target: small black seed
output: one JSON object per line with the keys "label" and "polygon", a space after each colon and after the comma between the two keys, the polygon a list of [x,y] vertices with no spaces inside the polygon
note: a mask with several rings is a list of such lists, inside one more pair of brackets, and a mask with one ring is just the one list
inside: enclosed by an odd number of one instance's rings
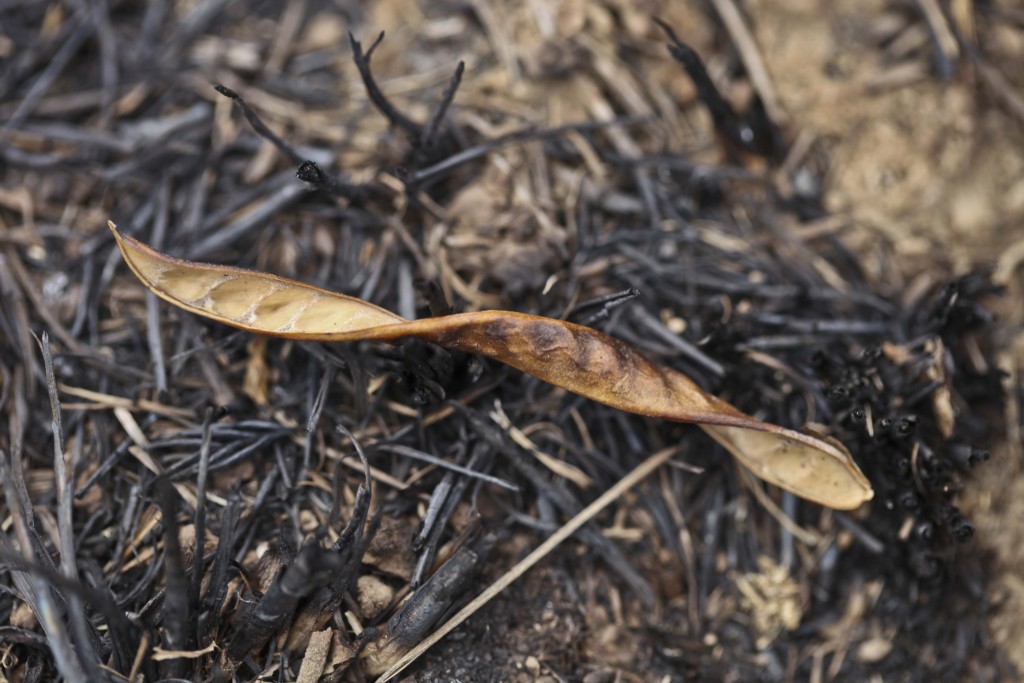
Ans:
{"label": "small black seed", "polygon": [[961,542],[968,540],[973,536],[975,529],[965,516],[961,515],[956,515],[949,521],[949,529],[954,538]]}
{"label": "small black seed", "polygon": [[916,430],[917,424],[917,417],[912,415],[900,418],[897,422],[895,427],[896,435],[903,438],[911,435]]}
{"label": "small black seed", "polygon": [[839,385],[831,389],[828,397],[830,404],[836,407],[842,406],[849,402],[850,396],[850,392],[845,386]]}
{"label": "small black seed", "polygon": [[923,579],[931,579],[938,575],[940,566],[939,561],[934,557],[924,552],[914,553],[910,559],[910,565],[915,574]]}
{"label": "small black seed", "polygon": [[917,510],[920,506],[920,501],[917,494],[912,491],[907,491],[899,496],[899,504],[903,509],[912,510]]}
{"label": "small black seed", "polygon": [[895,468],[897,475],[902,478],[906,478],[910,476],[911,472],[911,462],[909,458],[901,457],[896,461]]}
{"label": "small black seed", "polygon": [[860,362],[864,365],[873,365],[882,355],[881,347],[873,346],[864,349],[860,355]]}
{"label": "small black seed", "polygon": [[986,450],[976,449],[972,449],[968,458],[968,465],[975,466],[988,460],[990,456],[989,452]]}

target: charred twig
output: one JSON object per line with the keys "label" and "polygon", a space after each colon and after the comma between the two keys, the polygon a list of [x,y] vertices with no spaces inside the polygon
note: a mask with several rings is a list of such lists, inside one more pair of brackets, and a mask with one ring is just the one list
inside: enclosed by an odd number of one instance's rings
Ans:
{"label": "charred twig", "polygon": [[403,130],[414,140],[420,140],[423,131],[421,126],[404,115],[395,108],[380,90],[370,71],[370,60],[373,53],[383,40],[385,34],[382,30],[369,48],[364,52],[361,43],[355,39],[354,35],[350,32],[349,37],[353,53],[353,59],[368,95],[373,103],[391,124]]}
{"label": "charred twig", "polygon": [[[203,438],[200,450],[196,497],[197,503],[194,513],[194,527],[195,539],[193,545],[193,560],[188,603],[195,610],[200,604],[200,595],[204,564],[204,553],[206,526],[206,504],[207,484],[211,446],[212,408],[207,408],[204,419],[203,428]],[[203,647],[203,635],[199,615],[196,613],[196,625],[194,645]]]}
{"label": "charred twig", "polygon": [[[166,588],[164,599],[162,624],[164,640],[167,650],[182,651],[189,649],[190,641],[188,626],[191,622],[192,605],[189,601],[189,582],[186,577],[177,519],[177,497],[168,480],[160,478],[156,487],[160,505],[164,534],[164,564]],[[184,662],[179,659],[171,659],[160,666],[162,675],[173,678],[180,677],[184,674]],[[193,571],[197,571],[202,563],[202,555],[193,558]]]}
{"label": "charred twig", "polygon": [[532,141],[540,141],[556,139],[572,132],[586,132],[595,131],[612,126],[623,126],[639,124],[648,121],[648,117],[630,116],[608,121],[574,123],[549,129],[541,129],[531,126],[502,136],[473,147],[462,150],[451,156],[425,168],[417,170],[402,179],[410,189],[421,189],[460,166],[483,157],[506,146]]}
{"label": "charred twig", "polygon": [[414,149],[428,158],[434,156],[436,151],[446,146],[439,133],[443,119],[453,101],[462,79],[465,67],[464,61],[459,62],[434,114],[426,124],[419,124],[403,114],[390,102],[380,89],[372,75],[369,63],[373,53],[384,38],[383,30],[364,53],[361,43],[355,39],[353,33],[349,33],[350,42],[353,52],[353,59],[370,99],[377,108],[393,126],[402,130],[408,137]]}
{"label": "charred twig", "polygon": [[305,160],[299,153],[269,128],[243,98],[234,91],[220,84],[214,84],[214,89],[222,95],[234,101],[242,111],[249,124],[258,135],[269,141],[287,156],[294,164],[302,164]]}
{"label": "charred twig", "polygon": [[226,651],[229,659],[236,662],[244,659],[249,652],[262,646],[277,633],[286,621],[290,620],[300,600],[311,594],[330,580],[332,576],[344,568],[343,558],[337,554],[326,551],[316,543],[312,542],[303,547],[293,562],[286,567],[252,609],[229,643]]}
{"label": "charred twig", "polygon": [[[147,296],[147,339],[158,391],[162,393],[167,391],[168,385],[160,323],[158,300],[156,296]],[[158,206],[153,231],[153,242],[163,244],[168,220],[171,187],[169,180],[165,179],[161,184],[157,197]]]}
{"label": "charred twig", "polygon": [[441,101],[434,115],[425,128],[422,141],[424,148],[429,149],[437,144],[440,127],[444,117],[453,101],[462,79],[466,64],[460,60],[449,84],[442,96]]}
{"label": "charred twig", "polygon": [[379,516],[367,524],[371,494],[371,475],[368,461],[358,440],[344,426],[340,425],[336,428],[352,442],[363,467],[364,482],[357,488],[355,505],[349,522],[327,552],[334,569],[329,577],[317,586],[296,616],[286,646],[286,651],[293,652],[303,650],[312,632],[320,630],[336,611],[356,579],[356,570],[375,531]]}
{"label": "charred twig", "polygon": [[[73,482],[65,460],[63,431],[60,406],[54,374],[53,361],[48,336],[44,331],[41,343],[51,414],[51,433],[53,438],[54,472],[56,483],[59,548],[61,557],[60,570],[71,581],[77,581],[79,577],[77,569],[72,512],[73,494]],[[96,636],[77,595],[68,595],[67,606],[73,634],[77,642],[75,648],[78,659],[90,679],[97,680],[102,676],[98,666],[100,658],[95,649]],[[75,469],[76,461],[72,456],[70,464],[72,474]]]}
{"label": "charred twig", "polygon": [[406,446],[395,444],[382,444],[376,447],[379,450],[430,463],[442,468],[461,474],[467,477],[479,480],[509,490],[518,491],[519,487],[503,479],[479,472],[463,467],[427,453]]}
{"label": "charred twig", "polygon": [[197,621],[198,645],[203,646],[211,640],[219,625],[221,607],[228,591],[228,579],[227,574],[230,567],[231,556],[240,510],[240,497],[236,489],[229,494],[228,503],[222,516],[218,535],[219,541],[207,588],[202,601],[202,610]]}
{"label": "charred twig", "polygon": [[569,314],[568,318],[575,318],[595,307],[599,310],[578,321],[583,325],[590,326],[600,320],[607,319],[612,310],[636,298],[641,292],[635,288],[630,288],[625,290],[587,300],[576,305]]}
{"label": "charred twig", "polygon": [[386,670],[398,659],[423,640],[433,626],[452,605],[456,598],[463,594],[467,585],[478,571],[480,562],[494,539],[487,539],[475,549],[462,547],[426,581],[388,622],[379,636],[369,643],[364,652],[364,659],[371,674],[378,674]]}
{"label": "charred twig", "polygon": [[383,187],[376,183],[360,184],[353,184],[340,177],[327,174],[313,161],[308,160],[302,162],[295,173],[297,178],[311,185],[316,189],[327,194],[358,201],[369,199],[382,199],[387,197],[387,193]]}
{"label": "charred twig", "polygon": [[654,19],[668,35],[672,43],[668,48],[670,54],[681,64],[696,86],[700,99],[709,110],[716,129],[721,136],[739,149],[748,152],[756,151],[757,141],[752,127],[739,116],[725,99],[711,79],[700,57],[691,47],[679,40],[671,26],[658,19]]}
{"label": "charred twig", "polygon": [[[424,526],[419,535],[413,541],[413,549],[420,553],[410,581],[410,586],[414,591],[421,586],[424,578],[431,568],[436,557],[436,551],[446,524],[461,501],[469,480],[461,477],[452,487],[442,487],[446,494],[439,498],[440,505],[435,506],[436,513],[431,516],[429,510],[423,521]],[[468,464],[471,466],[478,460],[477,455],[483,449],[477,449],[471,457]],[[433,496],[431,502],[435,500]]]}
{"label": "charred twig", "polygon": [[[14,567],[22,563],[27,570],[31,566],[35,571],[14,574],[14,579],[21,595],[30,606],[42,626],[56,666],[63,676],[70,681],[83,680],[79,660],[68,637],[60,607],[51,588],[53,584],[74,584],[62,574],[58,575],[47,566],[36,566],[35,553],[23,512],[11,478],[6,453],[0,450],[0,484],[2,484],[8,509],[12,511],[15,531],[23,560],[19,560],[17,553],[8,540],[6,534],[0,537],[0,550],[3,554],[3,562]],[[47,580],[47,573],[59,576],[59,580],[52,583]]]}

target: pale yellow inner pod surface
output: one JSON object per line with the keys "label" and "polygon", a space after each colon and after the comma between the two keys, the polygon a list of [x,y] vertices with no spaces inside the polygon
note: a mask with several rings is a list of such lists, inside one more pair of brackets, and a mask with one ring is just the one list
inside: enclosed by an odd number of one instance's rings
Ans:
{"label": "pale yellow inner pod surface", "polygon": [[263,326],[269,330],[285,331],[309,304],[306,297],[297,296],[292,288],[282,287],[270,290],[258,300],[253,311],[254,317]]}
{"label": "pale yellow inner pod surface", "polygon": [[232,274],[211,288],[205,301],[193,302],[199,306],[227,319],[248,324],[254,322],[253,312],[257,303],[268,291],[268,283],[264,280],[249,276]]}
{"label": "pale yellow inner pod surface", "polygon": [[[155,267],[157,275],[152,281],[161,289],[174,292],[176,296],[188,302],[197,302],[205,298],[210,289],[217,286],[225,277],[223,273],[189,271],[172,265],[161,270],[157,264]],[[143,264],[139,263],[140,269]]]}
{"label": "pale yellow inner pod surface", "polygon": [[404,322],[403,318],[387,313],[360,301],[322,296],[310,298],[305,307],[286,331],[301,333],[313,333],[329,335],[333,333],[353,332],[370,328]]}
{"label": "pale yellow inner pod surface", "polygon": [[847,510],[856,508],[874,496],[869,482],[846,454],[828,452],[822,449],[830,447],[826,441],[820,447],[798,441],[800,434],[793,434],[793,439],[780,434],[724,425],[700,425],[704,430],[728,450],[745,466],[762,479],[791,491],[800,496],[830,507]]}

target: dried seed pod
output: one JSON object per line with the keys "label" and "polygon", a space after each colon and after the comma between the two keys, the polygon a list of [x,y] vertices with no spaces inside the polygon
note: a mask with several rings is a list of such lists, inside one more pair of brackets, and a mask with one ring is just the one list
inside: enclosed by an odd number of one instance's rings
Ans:
{"label": "dried seed pod", "polygon": [[854,509],[873,497],[872,487],[840,442],[814,433],[795,431],[757,420],[698,387],[687,375],[649,361],[624,342],[593,329],[564,321],[508,311],[479,311],[411,321],[362,300],[257,271],[197,263],[169,257],[119,232],[109,223],[125,259],[133,271],[153,293],[182,309],[252,332],[291,339],[323,341],[396,341],[413,336],[448,349],[487,356],[550,383],[627,412],[699,425],[758,477],[807,499],[837,509]]}

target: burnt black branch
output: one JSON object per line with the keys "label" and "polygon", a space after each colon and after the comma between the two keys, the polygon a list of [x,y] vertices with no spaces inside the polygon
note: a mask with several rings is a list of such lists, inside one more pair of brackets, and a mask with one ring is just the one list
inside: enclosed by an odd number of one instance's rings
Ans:
{"label": "burnt black branch", "polygon": [[722,95],[708,73],[703,61],[694,49],[679,39],[670,25],[655,17],[655,22],[665,31],[671,41],[668,50],[672,56],[683,68],[692,80],[697,89],[698,95],[710,113],[716,129],[721,136],[738,149],[748,153],[761,153],[759,142],[752,126],[739,115]]}

